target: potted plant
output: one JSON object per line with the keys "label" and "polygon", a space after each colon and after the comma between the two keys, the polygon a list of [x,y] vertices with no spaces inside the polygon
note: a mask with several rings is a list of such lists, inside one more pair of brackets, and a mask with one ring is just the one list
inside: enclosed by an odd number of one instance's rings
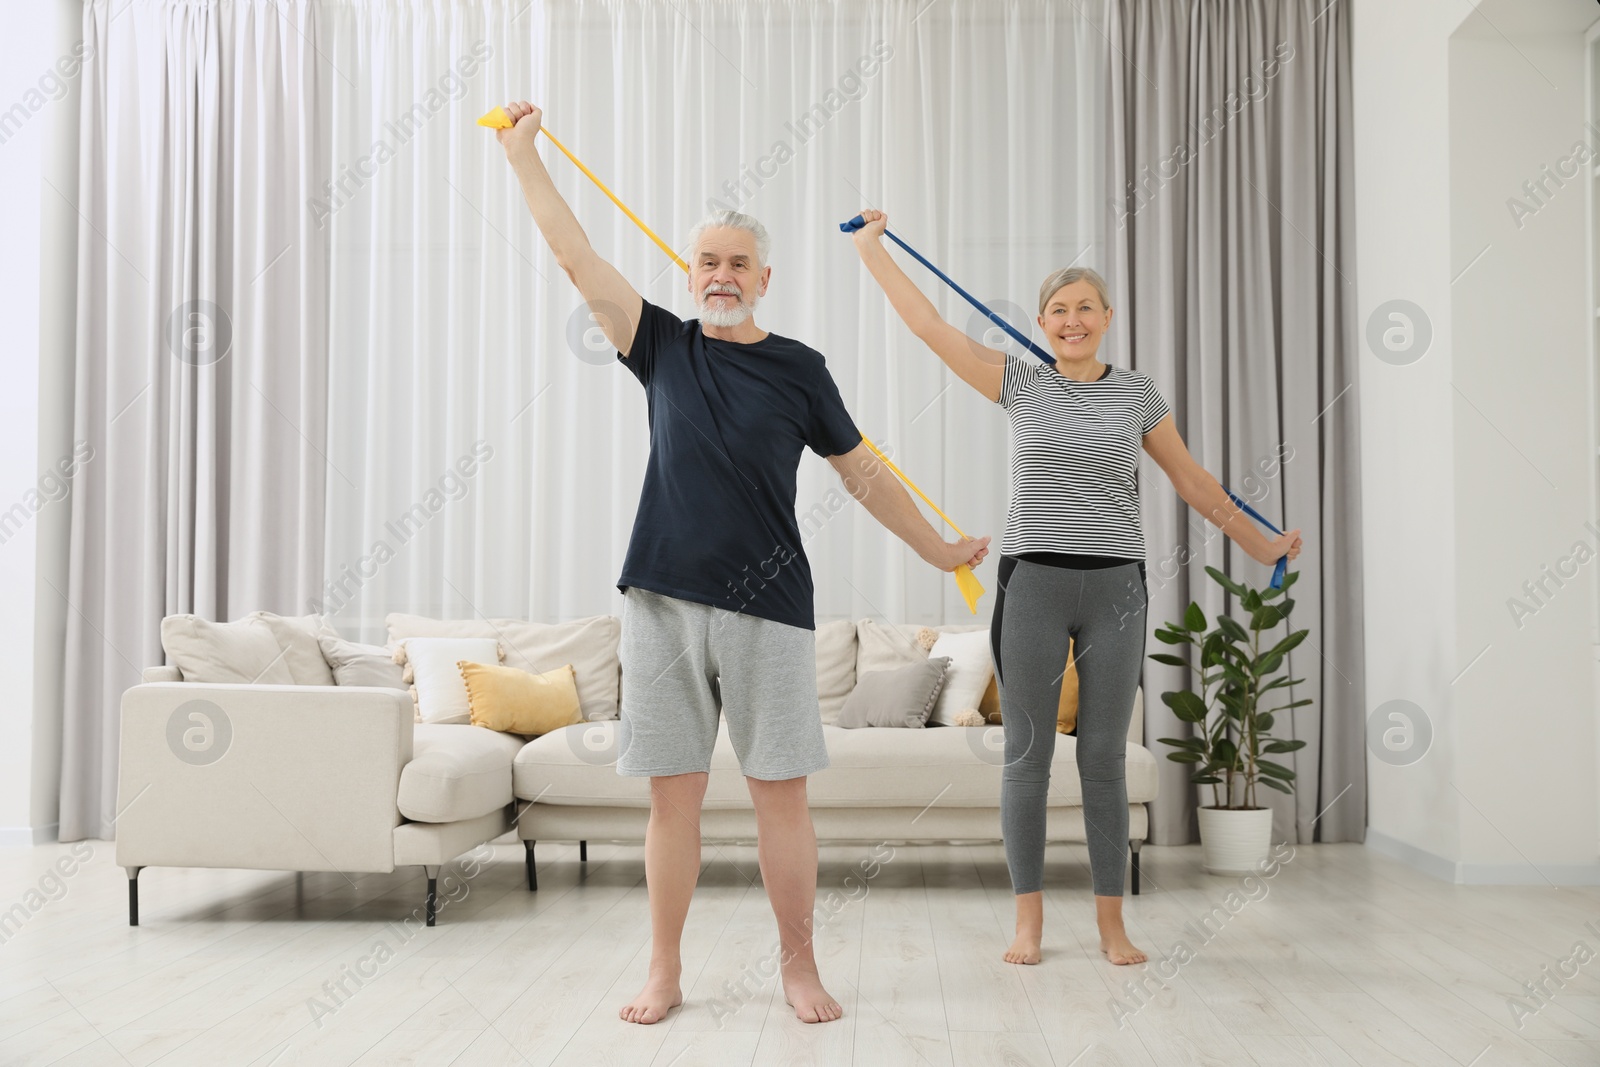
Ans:
{"label": "potted plant", "polygon": [[1282,589],[1257,590],[1233,580],[1211,566],[1205,571],[1249,613],[1248,626],[1228,615],[1219,615],[1211,629],[1198,603],[1191,602],[1182,621],[1155,630],[1155,637],[1167,645],[1192,645],[1187,657],[1164,653],[1152,654],[1154,661],[1193,670],[1193,687],[1162,693],[1162,699],[1180,720],[1196,726],[1193,738],[1161,738],[1160,743],[1175,747],[1168,759],[1195,766],[1190,782],[1212,788],[1212,804],[1198,810],[1204,869],[1217,874],[1248,874],[1269,856],[1272,810],[1256,802],[1258,785],[1292,794],[1295,771],[1265,756],[1298,751],[1307,742],[1272,738],[1276,713],[1313,703],[1309,698],[1266,707],[1271,701],[1289,695],[1288,688],[1304,681],[1279,672],[1288,653],[1307,638],[1309,630],[1293,631],[1275,641],[1265,635],[1286,623],[1295,602],[1286,595],[1299,573],[1286,573]]}

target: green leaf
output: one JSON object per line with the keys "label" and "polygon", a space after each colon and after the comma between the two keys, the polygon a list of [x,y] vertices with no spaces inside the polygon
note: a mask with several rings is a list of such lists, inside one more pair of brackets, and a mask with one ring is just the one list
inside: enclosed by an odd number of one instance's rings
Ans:
{"label": "green leaf", "polygon": [[1259,593],[1253,589],[1248,589],[1241,599],[1241,605],[1247,610],[1252,612],[1261,607],[1262,603]]}
{"label": "green leaf", "polygon": [[1183,626],[1192,633],[1203,633],[1207,628],[1205,616],[1197,602],[1191,602],[1185,614]]}
{"label": "green leaf", "polygon": [[1300,578],[1300,572],[1296,571],[1286,571],[1285,578],[1282,587],[1285,592]]}
{"label": "green leaf", "polygon": [[1259,607],[1252,612],[1251,627],[1256,630],[1266,631],[1274,628],[1281,624],[1286,617],[1283,604],[1267,604]]}
{"label": "green leaf", "polygon": [[1263,775],[1288,781],[1296,778],[1296,773],[1289,768],[1274,762],[1263,759],[1257,762],[1257,767]]}
{"label": "green leaf", "polygon": [[1168,759],[1174,762],[1183,763],[1198,763],[1202,758],[1201,753],[1188,751],[1180,751],[1176,752],[1168,753]]}
{"label": "green leaf", "polygon": [[1265,733],[1271,730],[1275,720],[1270,712],[1258,712],[1255,718],[1255,728],[1258,735]]}
{"label": "green leaf", "polygon": [[1214,630],[1205,640],[1202,646],[1202,653],[1201,664],[1202,670],[1214,666],[1223,661],[1223,653],[1227,646],[1221,633]]}
{"label": "green leaf", "polygon": [[1214,748],[1214,758],[1223,765],[1232,765],[1238,758],[1238,748],[1232,740],[1225,738],[1217,743]]}
{"label": "green leaf", "polygon": [[1283,656],[1279,653],[1272,652],[1264,654],[1255,662],[1254,666],[1258,676],[1267,676],[1278,670],[1282,664]]}
{"label": "green leaf", "polygon": [[1310,705],[1316,702],[1311,698],[1305,698],[1271,709],[1275,711]]}
{"label": "green leaf", "polygon": [[1281,640],[1270,649],[1269,653],[1285,654],[1303,642],[1309,634],[1309,630],[1300,630],[1293,633]]}
{"label": "green leaf", "polygon": [[1287,785],[1275,779],[1264,777],[1257,780],[1260,784],[1264,785],[1286,794],[1292,794],[1292,789]]}
{"label": "green leaf", "polygon": [[1163,653],[1150,654],[1148,658],[1167,665],[1184,668],[1188,668],[1189,664],[1185,659],[1171,654]]}
{"label": "green leaf", "polygon": [[1305,679],[1296,679],[1285,677],[1281,677],[1261,686],[1258,692],[1263,693],[1269,690],[1303,683]]}
{"label": "green leaf", "polygon": [[1162,699],[1181,721],[1193,723],[1203,722],[1206,716],[1206,709],[1204,703],[1198,695],[1188,690],[1166,692],[1162,694]]}
{"label": "green leaf", "polygon": [[1186,749],[1203,751],[1207,746],[1203,738],[1161,738],[1158,742]]}
{"label": "green leaf", "polygon": [[1260,592],[1260,598],[1263,602],[1270,601],[1284,594],[1282,589],[1274,589],[1268,588]]}
{"label": "green leaf", "polygon": [[1189,634],[1176,630],[1158,629],[1153,632],[1157,639],[1166,644],[1173,645],[1181,643],[1191,643],[1192,639]]}
{"label": "green leaf", "polygon": [[1247,587],[1232,579],[1215,567],[1206,566],[1205,570],[1208,575],[1230,593],[1236,596],[1244,596]]}
{"label": "green leaf", "polygon": [[1201,774],[1196,774],[1190,777],[1191,784],[1220,784],[1223,780],[1215,775]]}
{"label": "green leaf", "polygon": [[1297,751],[1305,747],[1307,742],[1303,740],[1273,740],[1263,750],[1269,753],[1281,753]]}
{"label": "green leaf", "polygon": [[1250,641],[1250,635],[1238,621],[1229,616],[1221,615],[1216,620],[1219,628],[1230,638],[1235,641],[1247,643]]}

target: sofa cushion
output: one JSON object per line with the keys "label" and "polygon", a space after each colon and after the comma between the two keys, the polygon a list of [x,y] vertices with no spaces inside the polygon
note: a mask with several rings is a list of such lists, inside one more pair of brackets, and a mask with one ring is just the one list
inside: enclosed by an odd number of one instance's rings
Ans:
{"label": "sofa cushion", "polygon": [[161,626],[161,641],[168,660],[179,669],[185,682],[252,684],[334,685],[334,677],[320,650],[318,635],[326,629],[320,616],[284,617],[260,610],[228,624],[213,622],[191,613],[164,617]]}
{"label": "sofa cushion", "polygon": [[924,728],[944,686],[951,663],[949,657],[931,657],[926,660],[890,670],[869,672],[861,677],[842,710],[835,725],[845,729],[876,728]]}
{"label": "sofa cushion", "polygon": [[414,726],[412,759],[401,771],[398,793],[398,811],[408,819],[421,822],[442,823],[477,817],[496,810],[512,802],[512,764],[525,739],[470,725],[418,723]]}
{"label": "sofa cushion", "polygon": [[394,661],[391,651],[384,647],[358,643],[330,633],[323,633],[318,637],[321,651],[332,672],[335,684],[343,686],[369,686],[406,689],[402,667]]}
{"label": "sofa cushion", "polygon": [[818,624],[815,634],[818,696],[822,723],[834,725],[846,700],[856,685],[857,677],[856,665],[857,651],[856,624],[850,620],[840,620]]}
{"label": "sofa cushion", "polygon": [[[998,807],[1003,759],[1001,727],[932,727],[920,730],[846,729],[824,726],[831,767],[811,776],[807,788],[813,808],[879,807]],[[648,807],[649,779],[618,776],[615,769],[616,723],[591,723],[566,727],[529,742],[516,756],[513,777],[516,797],[541,803],[589,806]],[[708,809],[749,809],[749,795],[724,725],[718,733],[704,806]],[[1075,737],[1055,734],[1049,807],[1081,805],[1081,790],[1075,764]],[[1158,765],[1153,753],[1130,743],[1125,757],[1129,802],[1148,802],[1156,798]]]}
{"label": "sofa cushion", "polygon": [[616,720],[619,706],[620,665],[617,652],[620,635],[620,620],[612,616],[597,616],[563,623],[547,624],[507,618],[488,619],[444,620],[393,612],[386,617],[390,646],[407,637],[494,637],[503,644],[505,655],[503,663],[537,675],[570,663],[574,667],[578,694],[585,720]]}
{"label": "sofa cushion", "polygon": [[869,671],[895,668],[928,657],[928,648],[919,643],[919,632],[927,628],[938,634],[952,633],[957,634],[989,630],[987,624],[952,624],[927,627],[919,625],[895,625],[868,618],[857,621],[857,677]]}

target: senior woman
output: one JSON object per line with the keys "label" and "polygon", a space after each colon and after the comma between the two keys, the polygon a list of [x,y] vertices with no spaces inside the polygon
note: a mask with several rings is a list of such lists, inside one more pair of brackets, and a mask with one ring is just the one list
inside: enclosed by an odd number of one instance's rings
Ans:
{"label": "senior woman", "polygon": [[1167,404],[1148,376],[1098,361],[1098,350],[1114,314],[1101,276],[1086,267],[1052,272],[1040,288],[1038,321],[1057,362],[987,349],[941,318],[936,309],[894,261],[881,241],[888,220],[881,211],[865,210],[853,239],[863,261],[905,323],[961,380],[1007,412],[1012,440],[1011,490],[998,570],[1000,587],[991,623],[991,647],[1000,687],[1006,741],[1000,817],[1016,903],[1016,937],[1003,957],[1010,963],[1035,964],[1041,956],[1045,819],[1063,665],[1075,640],[1079,693],[1076,751],[1101,949],[1111,964],[1136,964],[1148,959],[1127,937],[1121,908],[1129,840],[1124,745],[1145,651],[1147,592],[1136,474],[1141,446],[1160,465],[1181,497],[1256,560],[1268,564],[1301,551],[1299,529],[1270,539],[1234,506],[1216,479],[1194,462],[1176,428]]}

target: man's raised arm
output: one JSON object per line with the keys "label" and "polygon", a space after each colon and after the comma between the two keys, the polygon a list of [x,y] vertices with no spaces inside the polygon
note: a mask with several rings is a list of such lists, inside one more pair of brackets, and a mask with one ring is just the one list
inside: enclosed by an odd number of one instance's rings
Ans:
{"label": "man's raised arm", "polygon": [[517,176],[534,220],[562,270],[574,282],[609,341],[624,355],[630,351],[642,310],[642,298],[614,266],[598,256],[568,205],[555,187],[535,146],[543,112],[524,100],[504,105],[515,126],[495,131]]}

